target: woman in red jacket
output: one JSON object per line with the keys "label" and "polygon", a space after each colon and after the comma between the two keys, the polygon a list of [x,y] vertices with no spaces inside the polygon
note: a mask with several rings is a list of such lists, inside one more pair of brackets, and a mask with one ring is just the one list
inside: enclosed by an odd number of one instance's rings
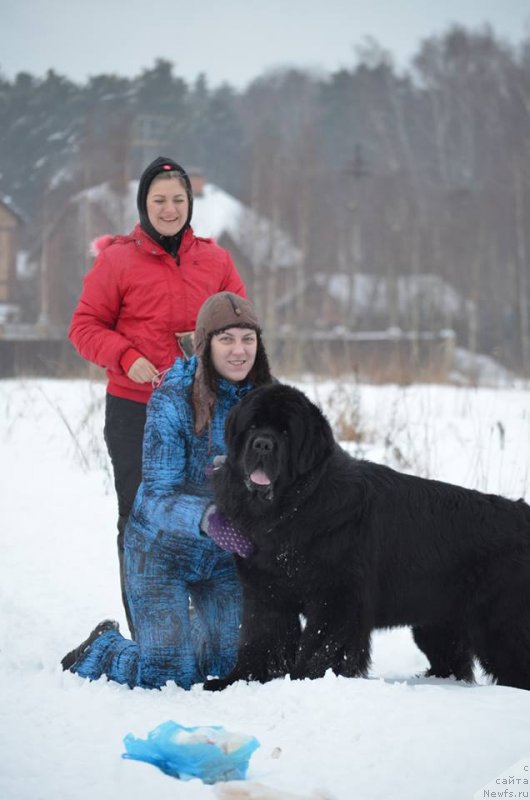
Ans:
{"label": "woman in red jacket", "polygon": [[69,334],[70,341],[84,358],[106,369],[108,378],[104,436],[113,466],[118,503],[118,548],[123,598],[123,533],[141,477],[142,447],[147,402],[152,392],[153,381],[183,355],[180,344],[181,334],[194,330],[198,311],[209,296],[224,290],[246,297],[245,289],[228,252],[211,240],[195,236],[190,226],[193,204],[191,182],[184,169],[170,158],[160,157],[147,166],[140,178],[137,199],[139,222],[129,235],[104,237],[96,242],[99,251],[93,266],[84,279],[83,291],[72,319]]}

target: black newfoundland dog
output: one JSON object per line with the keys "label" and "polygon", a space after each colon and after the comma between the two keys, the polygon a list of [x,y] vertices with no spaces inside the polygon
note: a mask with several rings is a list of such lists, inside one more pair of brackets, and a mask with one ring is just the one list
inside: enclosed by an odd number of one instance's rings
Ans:
{"label": "black newfoundland dog", "polygon": [[207,681],[205,688],[216,691],[240,679],[264,682],[287,673],[294,679],[322,677],[328,668],[343,676],[365,676],[369,667],[371,631],[380,628],[411,625],[415,642],[431,662],[427,675],[472,681],[475,656],[485,671],[501,684],[530,690],[530,507],[526,503],[400,473],[378,464],[352,458],[335,443],[328,421],[300,390],[277,383],[251,392],[231,413],[226,426],[228,457],[216,476],[217,505],[254,544],[254,553],[247,559],[236,557],[243,588],[243,615],[238,661],[228,677]]}

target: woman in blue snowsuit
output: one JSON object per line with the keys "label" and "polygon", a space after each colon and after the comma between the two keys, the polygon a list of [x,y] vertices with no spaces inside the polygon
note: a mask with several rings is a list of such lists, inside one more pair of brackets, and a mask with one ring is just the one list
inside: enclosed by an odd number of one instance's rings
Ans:
{"label": "woman in blue snowsuit", "polygon": [[210,675],[226,675],[235,663],[238,642],[241,594],[233,556],[215,544],[216,532],[213,527],[221,525],[224,543],[229,537],[238,551],[238,531],[230,531],[230,523],[213,513],[211,472],[214,459],[225,453],[224,426],[228,412],[251,388],[271,381],[268,361],[253,304],[228,291],[209,297],[198,314],[195,336],[195,356],[188,360],[178,359],[148,403],[144,442],[142,479],[125,533],[125,585],[135,633],[135,642],[122,637],[116,622],[107,620],[96,627],[85,642],[64,657],[62,667],[94,681],[103,675],[130,686],[156,688],[171,680],[186,689]]}

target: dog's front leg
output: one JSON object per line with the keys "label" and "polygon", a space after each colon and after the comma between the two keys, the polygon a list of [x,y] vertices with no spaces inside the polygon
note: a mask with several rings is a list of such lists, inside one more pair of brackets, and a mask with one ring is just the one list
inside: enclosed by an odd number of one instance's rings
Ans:
{"label": "dog's front leg", "polygon": [[223,678],[208,679],[204,684],[204,689],[211,691],[219,691],[240,680],[249,681],[253,680],[264,683],[268,680],[267,661],[267,655],[269,647],[266,642],[266,637],[258,639],[255,632],[251,627],[256,620],[255,614],[248,617],[248,624],[242,624],[236,664],[231,672]]}
{"label": "dog's front leg", "polygon": [[[330,667],[336,674],[348,677],[357,677],[366,675],[370,661],[370,628],[367,624],[357,599],[348,601],[346,597],[340,604],[324,597],[317,603],[312,604],[307,610],[307,622],[301,638],[296,661],[290,676],[294,679],[312,678],[321,678]],[[345,613],[345,608],[357,608],[354,616]]]}
{"label": "dog's front leg", "polygon": [[233,669],[226,677],[205,681],[204,688],[209,691],[220,691],[238,680],[265,682],[288,673],[294,663],[300,636],[300,624],[296,611],[268,605],[258,593],[244,589],[243,614],[237,660]]}

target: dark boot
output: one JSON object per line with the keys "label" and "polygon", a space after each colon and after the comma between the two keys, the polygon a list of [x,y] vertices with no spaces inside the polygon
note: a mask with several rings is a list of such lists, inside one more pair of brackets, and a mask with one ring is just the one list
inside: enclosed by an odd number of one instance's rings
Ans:
{"label": "dark boot", "polygon": [[79,646],[68,653],[61,661],[63,671],[70,670],[87,650],[94,641],[102,634],[110,630],[119,630],[119,626],[117,622],[112,620],[105,620],[97,625],[90,634],[87,639],[82,642]]}

